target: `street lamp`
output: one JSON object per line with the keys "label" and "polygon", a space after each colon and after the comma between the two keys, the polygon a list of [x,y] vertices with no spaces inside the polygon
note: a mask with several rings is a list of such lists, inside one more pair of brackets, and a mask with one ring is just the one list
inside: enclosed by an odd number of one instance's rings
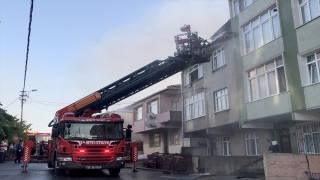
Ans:
{"label": "street lamp", "polygon": [[23,114],[23,105],[27,97],[28,99],[29,97],[29,93],[32,92],[37,91],[37,89],[33,89],[30,91],[24,91],[24,90],[19,92],[21,92],[20,98],[21,102],[21,118],[20,122],[22,122]]}

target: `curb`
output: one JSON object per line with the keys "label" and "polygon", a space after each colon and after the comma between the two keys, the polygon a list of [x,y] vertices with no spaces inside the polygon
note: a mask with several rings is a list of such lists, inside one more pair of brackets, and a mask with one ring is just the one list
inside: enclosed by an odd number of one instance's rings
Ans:
{"label": "curb", "polygon": [[[138,169],[143,170],[147,170],[154,171],[163,172],[163,171],[159,169],[145,168],[141,167],[143,168],[137,167],[135,168]],[[125,166],[127,167],[124,168],[131,169],[133,168],[131,167]]]}

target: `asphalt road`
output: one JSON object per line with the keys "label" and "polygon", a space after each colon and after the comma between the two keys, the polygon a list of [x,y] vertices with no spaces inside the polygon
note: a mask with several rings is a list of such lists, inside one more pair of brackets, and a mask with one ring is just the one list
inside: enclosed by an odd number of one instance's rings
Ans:
{"label": "asphalt road", "polygon": [[22,170],[21,164],[14,163],[13,161],[8,161],[5,163],[0,163],[0,179],[7,180],[52,180],[78,179],[81,180],[106,180],[104,179],[112,180],[135,180],[137,179],[142,180],[146,179],[147,180],[153,180],[176,179],[198,179],[194,176],[182,175],[166,175],[161,172],[157,171],[144,170],[140,169],[138,173],[131,172],[131,169],[129,168],[122,169],[119,176],[110,176],[107,170],[89,170],[67,171],[59,176],[55,176],[52,169],[48,169],[46,164],[38,164],[40,163],[29,164],[29,169],[27,173],[23,173]]}
{"label": "asphalt road", "polygon": [[[106,180],[104,179],[113,180],[175,180],[192,180],[196,179],[207,180],[227,180],[238,179],[234,176],[206,176],[198,174],[190,174],[192,175],[184,174],[180,174],[176,175],[170,174],[163,174],[162,172],[158,171],[139,169],[138,168],[139,172],[131,172],[131,168],[125,168],[121,170],[119,176],[110,176],[107,170],[85,170],[71,171],[67,171],[61,175],[57,176],[54,175],[53,169],[48,169],[46,164],[41,164],[37,163],[29,164],[29,169],[27,173],[22,172],[21,164],[14,163],[13,161],[8,161],[5,163],[0,163],[0,180],[69,180],[73,179],[80,180]],[[241,178],[241,180],[264,180],[264,177],[260,177],[258,178]]]}

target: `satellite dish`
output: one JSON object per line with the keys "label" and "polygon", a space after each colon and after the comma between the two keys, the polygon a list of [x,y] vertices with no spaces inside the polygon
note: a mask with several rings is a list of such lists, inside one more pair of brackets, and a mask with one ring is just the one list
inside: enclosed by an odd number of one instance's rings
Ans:
{"label": "satellite dish", "polygon": [[156,116],[154,113],[150,112],[146,114],[146,119],[149,120],[153,120],[157,117]]}
{"label": "satellite dish", "polygon": [[149,128],[155,128],[156,126],[156,124],[154,120],[150,119],[151,120],[148,120],[145,122],[145,126]]}

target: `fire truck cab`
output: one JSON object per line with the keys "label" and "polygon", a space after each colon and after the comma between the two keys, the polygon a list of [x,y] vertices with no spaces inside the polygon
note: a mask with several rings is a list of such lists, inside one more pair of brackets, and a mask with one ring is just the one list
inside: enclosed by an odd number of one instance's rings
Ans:
{"label": "fire truck cab", "polygon": [[131,157],[127,156],[130,151],[130,142],[126,142],[123,132],[123,119],[117,114],[112,114],[109,116],[100,118],[92,117],[75,117],[74,113],[67,112],[59,122],[53,125],[52,134],[53,139],[49,143],[49,158],[48,167],[53,167],[56,172],[59,171],[69,169],[108,169],[111,175],[115,175],[119,174],[120,170],[125,167],[125,161],[132,161]]}

